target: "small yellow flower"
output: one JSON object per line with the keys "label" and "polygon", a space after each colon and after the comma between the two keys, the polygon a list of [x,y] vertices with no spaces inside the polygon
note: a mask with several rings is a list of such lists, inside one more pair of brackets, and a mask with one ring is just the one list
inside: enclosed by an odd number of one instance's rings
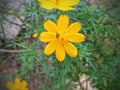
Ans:
{"label": "small yellow flower", "polygon": [[19,78],[15,78],[15,83],[8,82],[7,85],[8,89],[11,90],[27,90],[29,89],[25,86],[27,86],[27,83],[24,79],[21,83]]}
{"label": "small yellow flower", "polygon": [[35,29],[34,32],[31,37],[33,38],[37,38],[38,37],[38,33]]}
{"label": "small yellow flower", "polygon": [[76,22],[68,26],[69,22],[69,19],[67,15],[61,15],[58,19],[58,23],[56,24],[53,22],[49,20],[44,23],[44,28],[45,28],[47,32],[44,32],[40,34],[40,40],[43,42],[49,42],[46,46],[44,50],[44,52],[46,55],[50,55],[55,52],[56,57],[58,60],[58,61],[62,62],[64,60],[66,52],[70,57],[74,57],[77,56],[78,53],[76,48],[71,42],[75,43],[79,43],[84,41],[85,40],[85,36],[83,34],[79,33],[79,31],[81,28],[81,24],[78,22]]}
{"label": "small yellow flower", "polygon": [[46,8],[44,9],[50,10],[54,8],[57,9],[65,11],[68,10],[72,10],[76,9],[70,6],[73,6],[79,3],[81,1],[79,0],[38,0],[38,1],[41,5],[41,7]]}

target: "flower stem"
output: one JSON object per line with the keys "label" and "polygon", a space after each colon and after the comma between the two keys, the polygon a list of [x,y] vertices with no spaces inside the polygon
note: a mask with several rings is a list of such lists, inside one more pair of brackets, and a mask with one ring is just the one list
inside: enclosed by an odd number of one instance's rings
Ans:
{"label": "flower stem", "polygon": [[1,17],[0,22],[0,24],[2,31],[5,43],[5,46],[7,44],[7,40],[5,32],[3,25],[3,19]]}

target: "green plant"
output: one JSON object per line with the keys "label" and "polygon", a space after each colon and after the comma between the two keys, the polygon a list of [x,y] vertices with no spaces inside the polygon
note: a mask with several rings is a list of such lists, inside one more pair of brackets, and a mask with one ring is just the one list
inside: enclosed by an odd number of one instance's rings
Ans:
{"label": "green plant", "polygon": [[[26,18],[24,22],[24,23],[26,27],[26,32],[21,31],[22,37],[19,37],[15,40],[21,45],[27,47],[28,51],[19,53],[19,61],[21,62],[21,66],[19,70],[19,73],[15,76],[18,76],[22,78],[26,78],[30,86],[32,81],[33,85],[37,83],[37,89],[34,86],[33,88],[37,90],[73,90],[74,82],[79,82],[80,87],[81,86],[80,79],[79,81],[81,75],[85,74],[89,77],[88,80],[92,81],[93,87],[99,88],[97,89],[102,90],[119,90],[120,72],[119,74],[120,64],[119,58],[120,53],[119,40],[120,36],[119,34],[120,30],[117,29],[116,24],[116,19],[113,18],[105,11],[103,6],[99,8],[100,7],[92,7],[88,6],[84,0],[80,2],[77,6],[75,6],[76,10],[74,11],[68,12],[70,11],[64,12],[56,10],[46,11],[43,9],[39,7],[37,2],[33,0],[32,3],[28,4],[24,3],[25,9]],[[34,30],[35,28],[39,34],[44,31],[43,24],[44,21],[49,20],[47,19],[52,20],[56,22],[60,14],[67,14],[70,18],[71,23],[77,21],[82,23],[82,27],[81,32],[85,34],[86,36],[86,40],[84,43],[78,44],[74,44],[77,48],[79,55],[75,58],[71,58],[68,56],[66,56],[66,59],[61,63],[57,61],[55,55],[47,56],[46,57],[43,51],[45,47],[45,43],[40,42],[38,37],[34,39],[30,37]]]}

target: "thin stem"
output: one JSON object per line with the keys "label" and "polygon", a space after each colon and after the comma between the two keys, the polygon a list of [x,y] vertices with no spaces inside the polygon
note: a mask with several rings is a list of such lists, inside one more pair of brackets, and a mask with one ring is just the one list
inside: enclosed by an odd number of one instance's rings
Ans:
{"label": "thin stem", "polygon": [[16,44],[17,45],[30,50],[29,48],[25,46],[20,44],[13,41],[10,41]]}
{"label": "thin stem", "polygon": [[5,45],[7,44],[7,40],[5,32],[3,25],[3,19],[1,18],[0,20],[0,24],[2,31],[4,37]]}
{"label": "thin stem", "polygon": [[0,49],[0,52],[16,52],[17,53],[18,52],[22,52],[29,51],[31,50],[8,50]]}

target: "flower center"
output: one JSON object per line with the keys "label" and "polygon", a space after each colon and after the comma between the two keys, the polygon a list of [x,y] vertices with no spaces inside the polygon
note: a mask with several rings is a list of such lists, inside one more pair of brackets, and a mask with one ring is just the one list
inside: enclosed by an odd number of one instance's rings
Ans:
{"label": "flower center", "polygon": [[56,5],[60,4],[59,3],[59,0],[56,0]]}
{"label": "flower center", "polygon": [[56,38],[61,42],[65,39],[57,33],[56,34]]}

